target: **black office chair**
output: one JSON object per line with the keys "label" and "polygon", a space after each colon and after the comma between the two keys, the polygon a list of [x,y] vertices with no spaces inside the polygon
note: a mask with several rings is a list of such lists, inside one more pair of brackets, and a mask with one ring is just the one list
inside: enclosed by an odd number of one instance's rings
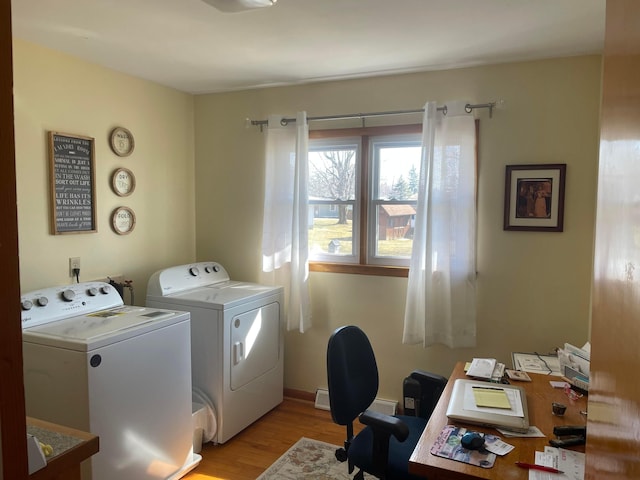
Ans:
{"label": "black office chair", "polygon": [[[376,397],[379,383],[377,366],[374,353],[368,338],[362,330],[355,326],[344,326],[337,329],[329,339],[327,353],[328,388],[329,392],[331,414],[335,423],[346,426],[347,434],[344,446],[336,451],[336,458],[341,461],[348,460],[348,470],[351,475],[356,466],[359,470],[353,479],[363,479],[363,472],[388,480],[403,479],[420,479],[408,473],[409,459],[427,423],[427,418],[415,416],[391,416],[367,410]],[[423,404],[431,407],[420,409],[421,414],[429,417],[448,380],[443,377],[425,372],[419,372],[425,375],[421,380],[427,391]],[[353,422],[357,418],[367,426],[355,436],[353,434]]]}

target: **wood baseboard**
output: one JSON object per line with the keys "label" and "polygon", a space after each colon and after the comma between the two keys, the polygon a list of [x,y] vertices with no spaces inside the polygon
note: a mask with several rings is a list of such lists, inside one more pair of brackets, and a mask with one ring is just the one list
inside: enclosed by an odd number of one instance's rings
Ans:
{"label": "wood baseboard", "polygon": [[300,390],[292,389],[285,388],[283,392],[284,397],[290,398],[298,400],[308,401],[314,403],[315,403],[315,392],[308,392]]}
{"label": "wood baseboard", "polygon": [[[315,404],[316,398],[316,392],[309,392],[300,390],[284,388],[283,393],[285,398],[310,402]],[[404,415],[403,405],[399,404],[397,408],[397,415]]]}

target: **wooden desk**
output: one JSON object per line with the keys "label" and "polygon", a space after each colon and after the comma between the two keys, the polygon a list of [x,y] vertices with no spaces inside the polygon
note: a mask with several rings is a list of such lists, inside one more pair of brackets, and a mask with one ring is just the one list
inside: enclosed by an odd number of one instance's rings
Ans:
{"label": "wooden desk", "polygon": [[[33,418],[27,416],[27,432],[30,426],[41,429],[43,433],[48,432],[53,437],[50,441],[44,437],[37,438],[44,443],[50,443],[54,451],[52,456],[47,459],[47,466],[35,472],[29,476],[29,480],[81,480],[81,463],[85,460],[99,451],[99,437],[89,433]],[[73,442],[67,442],[73,438]]]}
{"label": "wooden desk", "polygon": [[[528,471],[515,466],[516,461],[534,463],[535,451],[543,451],[550,438],[554,438],[553,427],[557,425],[586,425],[586,417],[579,412],[586,410],[587,404],[586,396],[576,400],[569,399],[562,389],[554,389],[549,385],[549,380],[561,380],[557,377],[537,374],[529,374],[533,382],[512,382],[512,384],[525,387],[527,397],[530,425],[538,427],[547,437],[541,438],[503,437],[494,429],[467,425],[447,420],[446,411],[452,391],[454,381],[459,378],[468,378],[464,372],[464,363],[460,362],[456,366],[438,403],[410,459],[409,468],[410,473],[426,477],[430,480],[460,480],[477,479],[528,480]],[[432,455],[429,450],[446,424],[461,425],[478,431],[500,435],[505,442],[515,446],[514,450],[502,457],[497,458],[494,467],[487,469]],[[551,412],[551,402],[559,402],[568,406],[564,417],[553,416]],[[584,452],[584,445],[571,449]]]}

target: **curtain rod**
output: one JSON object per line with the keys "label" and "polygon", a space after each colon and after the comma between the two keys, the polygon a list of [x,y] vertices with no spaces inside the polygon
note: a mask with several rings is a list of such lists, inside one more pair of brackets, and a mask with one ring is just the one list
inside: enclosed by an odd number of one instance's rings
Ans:
{"label": "curtain rod", "polygon": [[[420,113],[424,113],[424,109],[390,111],[362,113],[323,116],[307,117],[307,121],[325,121],[358,118],[363,119],[371,117],[385,116],[402,115]],[[465,104],[465,111],[470,114],[474,109],[483,108],[489,108],[489,117],[492,118],[493,109],[496,108],[496,102],[487,102],[489,103],[477,104]],[[268,120],[250,120],[251,125],[263,127],[268,124]],[[283,118],[280,122],[283,126],[296,121],[296,118]],[[445,116],[447,113],[447,106],[445,105],[441,107],[437,107],[437,111],[441,111]]]}

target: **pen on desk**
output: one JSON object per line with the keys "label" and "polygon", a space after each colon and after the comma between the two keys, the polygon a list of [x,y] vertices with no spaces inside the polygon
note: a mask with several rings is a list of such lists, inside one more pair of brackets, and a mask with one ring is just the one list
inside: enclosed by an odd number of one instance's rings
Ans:
{"label": "pen on desk", "polygon": [[491,387],[485,386],[472,386],[473,390],[474,389],[491,390],[504,391],[504,388]]}
{"label": "pen on desk", "polygon": [[516,465],[521,468],[527,469],[531,469],[544,471],[552,473],[556,473],[560,474],[564,472],[552,467],[542,466],[543,465],[532,464],[521,462],[516,462]]}

